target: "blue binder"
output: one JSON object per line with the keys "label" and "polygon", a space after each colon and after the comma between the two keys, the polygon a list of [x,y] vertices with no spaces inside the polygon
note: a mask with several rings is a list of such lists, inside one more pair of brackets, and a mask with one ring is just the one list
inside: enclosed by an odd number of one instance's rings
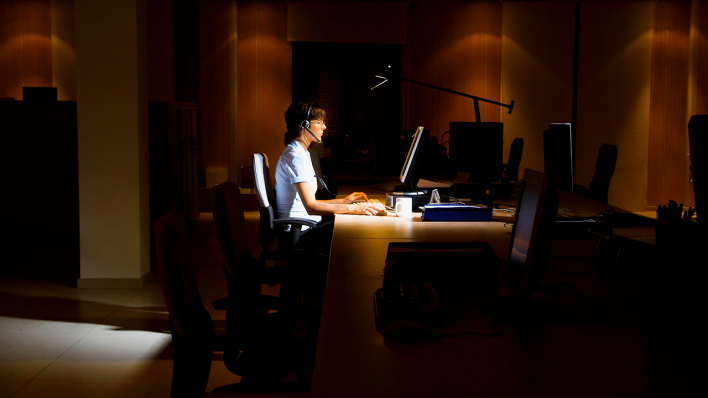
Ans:
{"label": "blue binder", "polygon": [[493,210],[492,208],[472,206],[468,205],[452,203],[445,203],[441,204],[428,204],[423,206],[422,221],[492,221]]}

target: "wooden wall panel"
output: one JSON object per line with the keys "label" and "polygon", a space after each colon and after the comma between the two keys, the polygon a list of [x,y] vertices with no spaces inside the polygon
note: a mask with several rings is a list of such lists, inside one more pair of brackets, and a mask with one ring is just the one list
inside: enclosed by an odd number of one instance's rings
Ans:
{"label": "wooden wall panel", "polygon": [[702,0],[699,6],[699,26],[697,48],[696,54],[698,58],[696,72],[697,72],[696,81],[697,79],[696,88],[696,114],[708,115],[708,1]]}
{"label": "wooden wall panel", "polygon": [[50,2],[51,8],[52,73],[52,85],[57,88],[58,101],[77,101],[76,86],[76,55],[75,34],[74,11],[74,0],[53,0]]}
{"label": "wooden wall panel", "polygon": [[575,2],[547,2],[503,2],[502,55],[501,67],[502,75],[502,101],[506,103],[515,99],[515,107],[511,115],[503,114],[505,142],[504,155],[507,156],[513,138],[519,137],[524,139],[524,150],[519,171],[521,176],[525,167],[543,172],[543,131],[547,129],[549,123],[570,123],[572,119],[575,11]]}
{"label": "wooden wall panel", "polygon": [[7,97],[21,99],[22,91],[22,43],[21,39],[22,31],[22,17],[20,1],[0,1],[0,98]]}
{"label": "wooden wall panel", "polygon": [[22,87],[48,87],[52,85],[51,36],[50,4],[48,0],[8,0],[0,2],[0,97],[11,97],[22,100]]}
{"label": "wooden wall panel", "polygon": [[[408,46],[404,51],[404,71],[409,72],[409,78],[441,87],[497,101],[500,97],[501,77],[501,3],[497,1],[448,1],[444,2],[415,2],[410,5]],[[450,121],[475,121],[474,102],[470,99],[404,82],[402,103],[406,116],[403,125],[404,129],[414,129],[421,124],[431,129],[432,134],[439,137],[448,130]],[[497,106],[481,104],[482,121],[500,121],[500,110]]]}
{"label": "wooden wall panel", "polygon": [[649,150],[647,194],[647,204],[651,206],[665,204],[671,199],[681,203],[684,198],[684,187],[687,176],[685,168],[686,148],[685,144],[688,82],[690,12],[690,2],[658,1],[655,6],[654,30],[652,60],[652,77],[650,107]]}
{"label": "wooden wall panel", "polygon": [[228,168],[230,161],[230,138],[232,131],[231,108],[231,91],[233,87],[231,80],[230,43],[230,23],[229,14],[231,2],[227,0],[199,1],[199,75],[200,143],[200,186],[206,186],[206,168]]}
{"label": "wooden wall panel", "polygon": [[627,209],[643,211],[646,207],[647,161],[647,144],[649,124],[649,89],[651,82],[651,67],[653,16],[654,2],[621,1],[613,2],[582,1],[580,5],[580,24],[578,70],[578,91],[576,137],[576,182],[588,187],[594,173],[598,150],[601,144],[606,143],[618,146],[618,161],[609,192],[609,203]]}
{"label": "wooden wall panel", "polygon": [[50,4],[48,0],[23,0],[22,3],[22,56],[23,86],[28,87],[52,87],[51,37],[51,29]]}
{"label": "wooden wall panel", "polygon": [[238,1],[237,22],[238,98],[238,107],[239,157],[241,165],[251,165],[253,152],[263,152],[267,154],[272,171],[284,147],[283,138],[285,131],[284,113],[292,101],[292,45],[287,40],[287,2],[278,0]]}

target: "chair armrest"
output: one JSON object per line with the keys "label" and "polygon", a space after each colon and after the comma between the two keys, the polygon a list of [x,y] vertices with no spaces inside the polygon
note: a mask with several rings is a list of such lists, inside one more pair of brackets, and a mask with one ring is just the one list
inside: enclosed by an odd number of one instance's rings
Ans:
{"label": "chair armrest", "polygon": [[309,219],[301,218],[281,218],[277,219],[274,219],[273,222],[275,225],[290,224],[303,225],[311,227],[313,227],[317,226],[318,222]]}

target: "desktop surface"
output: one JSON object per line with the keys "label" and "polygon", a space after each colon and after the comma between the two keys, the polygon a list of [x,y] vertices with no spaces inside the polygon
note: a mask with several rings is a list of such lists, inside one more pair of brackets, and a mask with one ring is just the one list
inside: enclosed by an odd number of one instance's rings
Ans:
{"label": "desktop surface", "polygon": [[[504,261],[508,247],[512,226],[501,222],[423,222],[418,213],[412,218],[336,215],[328,280],[324,300],[311,392],[316,394],[357,393],[424,393],[429,392],[543,395],[572,394],[624,394],[693,392],[697,385],[682,352],[668,352],[656,349],[648,342],[638,313],[622,287],[617,288],[614,281],[591,274],[550,274],[546,279],[573,284],[584,296],[611,305],[612,317],[600,320],[596,308],[567,293],[562,297],[574,318],[570,321],[522,324],[496,321],[473,303],[455,303],[462,315],[449,327],[486,334],[496,330],[501,336],[491,337],[469,334],[424,341],[397,341],[386,339],[376,331],[373,299],[375,291],[382,287],[382,275],[389,242],[488,242],[496,255]],[[561,193],[559,206],[578,214],[595,214],[613,207],[568,193]],[[563,255],[578,255],[568,241],[554,241],[551,255],[560,254],[549,263],[549,270],[568,269],[577,270],[580,264],[592,268],[592,262],[575,260],[559,261]],[[500,286],[499,295],[508,295],[504,288]]]}

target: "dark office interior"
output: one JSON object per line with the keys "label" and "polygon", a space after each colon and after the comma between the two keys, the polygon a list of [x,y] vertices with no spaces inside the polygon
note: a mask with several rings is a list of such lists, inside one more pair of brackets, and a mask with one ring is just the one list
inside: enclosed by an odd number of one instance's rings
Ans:
{"label": "dark office interior", "polygon": [[[693,115],[708,115],[708,0],[565,1],[487,0],[328,1],[272,0],[139,0],[100,2],[89,0],[0,0],[0,131],[6,139],[0,170],[7,186],[1,200],[6,215],[0,276],[0,397],[59,396],[170,396],[175,355],[157,265],[155,222],[172,208],[186,215],[200,292],[217,329],[225,327],[225,314],[209,307],[227,291],[213,216],[211,186],[231,181],[241,188],[249,244],[258,249],[259,207],[252,166],[254,152],[266,154],[272,172],[283,148],[284,112],[293,101],[317,101],[327,112],[324,140],[316,149],[329,187],[396,185],[415,130],[423,125],[430,134],[422,175],[428,179],[455,180],[457,171],[449,156],[451,122],[502,122],[504,163],[516,139],[524,139],[517,180],[526,168],[544,172],[544,131],[557,122],[572,124],[574,180],[569,186],[588,192],[604,147],[613,146],[615,161],[611,183],[600,203],[653,218],[671,201],[692,209],[696,206],[688,124]],[[706,232],[691,235],[684,230],[662,229],[665,242],[688,248],[675,257],[656,257],[632,246],[614,250],[615,269],[597,265],[598,236],[567,245],[559,240],[552,245],[549,269],[601,303],[622,302],[611,309],[616,323],[560,322],[529,334],[519,333],[508,351],[496,339],[494,351],[508,356],[507,375],[490,375],[483,388],[462,390],[472,396],[695,396],[704,390],[691,363],[702,358],[696,335],[695,304],[705,272],[694,266]],[[206,391],[241,380],[215,351]],[[575,331],[588,341],[599,335],[597,352],[619,351],[633,356],[602,359],[572,345]],[[410,82],[403,78],[513,106],[513,110],[482,101],[478,121],[472,99]],[[414,356],[418,348],[385,342],[382,349]],[[440,384],[439,390],[418,393],[460,393],[463,383]],[[334,391],[322,395],[411,392],[361,389],[354,391]],[[548,346],[549,335],[559,340],[553,356],[533,349]],[[558,372],[552,376],[525,370],[535,365]],[[656,271],[657,258],[668,261],[665,271]],[[263,293],[279,291],[264,283]],[[568,363],[543,363],[565,357]]]}

